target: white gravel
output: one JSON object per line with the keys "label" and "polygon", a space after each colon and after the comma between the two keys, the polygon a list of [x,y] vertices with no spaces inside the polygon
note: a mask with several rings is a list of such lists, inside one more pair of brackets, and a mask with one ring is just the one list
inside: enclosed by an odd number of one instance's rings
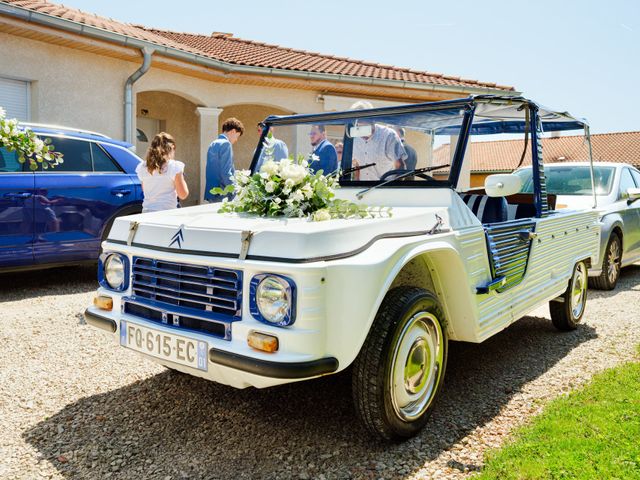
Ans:
{"label": "white gravel", "polygon": [[557,333],[550,323],[547,307],[539,310],[483,344],[451,344],[445,388],[433,416],[420,436],[402,444],[390,445],[373,442],[356,421],[351,401],[349,373],[265,390],[238,390],[170,372],[119,347],[101,332],[82,324],[82,312],[92,299],[95,286],[95,270],[88,268],[72,268],[30,273],[0,275],[0,349],[0,479],[69,478],[149,478],[170,479],[193,478],[464,478],[481,468],[486,449],[500,446],[514,429],[540,411],[546,402],[584,383],[598,371],[632,359],[640,339],[640,265],[625,269],[615,292],[591,291],[584,323],[575,333]]}

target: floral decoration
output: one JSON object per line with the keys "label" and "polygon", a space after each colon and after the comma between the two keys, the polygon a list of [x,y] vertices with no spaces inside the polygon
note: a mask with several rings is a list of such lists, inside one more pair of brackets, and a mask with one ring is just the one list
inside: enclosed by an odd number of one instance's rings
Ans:
{"label": "floral decoration", "polygon": [[314,173],[309,167],[310,163],[318,161],[318,156],[312,155],[307,159],[300,155],[297,159],[289,158],[277,162],[273,160],[273,139],[269,136],[265,141],[265,161],[258,172],[253,174],[248,170],[237,170],[232,178],[232,184],[224,188],[213,188],[210,193],[221,195],[236,194],[232,200],[225,198],[219,212],[232,212],[253,214],[266,217],[307,217],[313,221],[323,221],[335,218],[369,218],[379,216],[391,216],[391,209],[370,207],[335,198],[335,190],[339,188],[338,173],[324,175],[321,169]]}
{"label": "floral decoration", "polygon": [[39,164],[45,169],[51,168],[63,162],[62,154],[53,150],[53,146],[50,145],[51,140],[47,138],[43,140],[37,137],[35,133],[27,127],[23,128],[19,126],[19,122],[15,119],[6,119],[6,111],[0,106],[0,147],[4,147],[9,151],[16,151],[18,155],[18,159],[20,163],[24,163],[29,160],[29,170],[37,170]]}

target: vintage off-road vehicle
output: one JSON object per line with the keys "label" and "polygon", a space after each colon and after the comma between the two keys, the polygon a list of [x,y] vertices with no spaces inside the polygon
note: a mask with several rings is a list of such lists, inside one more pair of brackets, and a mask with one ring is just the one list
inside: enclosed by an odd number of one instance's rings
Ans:
{"label": "vintage off-road vehicle", "polygon": [[[425,424],[444,381],[448,341],[482,342],[548,301],[553,324],[562,331],[576,328],[583,315],[587,298],[587,267],[599,264],[600,227],[596,211],[554,211],[554,198],[546,194],[541,132],[587,128],[584,122],[564,113],[548,110],[526,99],[482,96],[458,100],[313,115],[269,117],[252,164],[256,168],[268,130],[285,143],[290,153],[310,153],[308,133],[312,125],[322,125],[329,140],[344,142],[339,197],[367,205],[392,207],[392,215],[377,218],[316,221],[217,213],[220,203],[117,218],[103,247],[95,305],[86,310],[87,323],[110,332],[121,345],[169,368],[236,387],[265,387],[336,373],[352,365],[353,393],[357,413],[371,432],[388,440],[412,436]],[[469,189],[469,163],[475,135],[521,134],[524,152],[532,156],[534,192],[520,194],[520,177],[510,174],[487,176],[484,188]],[[448,143],[447,164],[434,166],[434,160]],[[412,146],[418,166],[410,172],[405,167]]]}

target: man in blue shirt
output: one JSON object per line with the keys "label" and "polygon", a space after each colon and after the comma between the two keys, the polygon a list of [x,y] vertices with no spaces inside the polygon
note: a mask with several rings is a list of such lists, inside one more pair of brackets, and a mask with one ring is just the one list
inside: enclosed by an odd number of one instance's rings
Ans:
{"label": "man in blue shirt", "polygon": [[[273,161],[278,162],[283,159],[287,159],[289,155],[287,146],[285,142],[279,139],[275,138],[274,128],[272,126],[269,132],[272,149],[271,156]],[[255,172],[259,172],[266,159],[268,153],[265,145],[263,145],[260,154],[258,161],[255,168]],[[257,124],[258,130],[258,134],[261,138],[265,125],[262,121]]]}
{"label": "man in blue shirt", "polygon": [[217,187],[223,188],[232,183],[231,178],[235,172],[233,160],[233,154],[232,145],[235,144],[244,131],[244,126],[237,118],[229,118],[222,124],[222,133],[210,145],[207,152],[206,175],[206,185],[204,195],[204,199],[210,203],[222,201],[226,196],[213,194],[210,192],[212,188]]}
{"label": "man in blue shirt", "polygon": [[314,173],[322,169],[324,175],[328,175],[334,172],[338,167],[337,153],[333,144],[326,139],[326,133],[324,125],[312,125],[309,135],[311,144],[314,148],[312,154],[318,156],[318,160],[310,163],[310,168]]}

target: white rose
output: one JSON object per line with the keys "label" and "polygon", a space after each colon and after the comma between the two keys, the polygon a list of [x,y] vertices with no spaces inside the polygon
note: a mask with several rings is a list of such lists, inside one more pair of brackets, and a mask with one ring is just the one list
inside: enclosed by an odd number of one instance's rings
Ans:
{"label": "white rose", "polygon": [[321,209],[313,213],[312,217],[313,221],[326,221],[331,219],[331,215],[329,211],[326,209]]}
{"label": "white rose", "polygon": [[276,186],[276,183],[272,181],[270,181],[265,184],[265,188],[266,192],[271,193],[275,190]]}
{"label": "white rose", "polygon": [[282,166],[281,173],[281,177],[286,180],[288,179],[292,180],[294,184],[299,184],[304,179],[307,174],[307,170],[300,165],[292,164]]}
{"label": "white rose", "polygon": [[271,160],[269,160],[262,165],[260,169],[261,175],[263,172],[268,174],[268,176],[278,175],[279,165],[275,161]]}
{"label": "white rose", "polygon": [[267,179],[271,176],[266,172],[261,171],[260,174],[260,176],[261,178],[266,180]]}
{"label": "white rose", "polygon": [[0,108],[0,118],[4,118],[6,116],[6,112],[1,106]]}
{"label": "white rose", "polygon": [[273,200],[274,202],[275,203],[279,205],[282,201],[283,200],[279,197],[277,197]]}

